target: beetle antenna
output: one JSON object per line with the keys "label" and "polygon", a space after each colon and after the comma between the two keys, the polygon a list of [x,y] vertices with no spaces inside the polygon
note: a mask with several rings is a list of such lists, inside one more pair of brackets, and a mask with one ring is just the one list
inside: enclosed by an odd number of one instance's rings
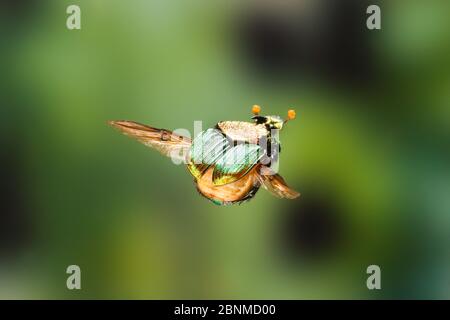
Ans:
{"label": "beetle antenna", "polygon": [[289,122],[287,121],[292,120],[296,118],[296,114],[295,110],[291,109],[290,110],[289,109],[287,113],[287,117],[284,121],[284,123]]}
{"label": "beetle antenna", "polygon": [[255,106],[254,104],[252,108],[252,112],[255,116],[259,115],[260,111],[261,111],[261,107],[260,106],[255,104]]}

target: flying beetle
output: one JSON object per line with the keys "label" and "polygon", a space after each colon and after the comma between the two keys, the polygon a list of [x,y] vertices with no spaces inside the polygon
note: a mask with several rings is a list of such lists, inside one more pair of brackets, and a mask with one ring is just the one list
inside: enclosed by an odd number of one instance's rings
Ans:
{"label": "flying beetle", "polygon": [[159,129],[130,121],[109,121],[109,124],[118,129],[123,133],[136,139],[142,143],[157,150],[164,155],[184,162],[188,170],[194,178],[194,184],[201,195],[218,205],[225,205],[238,204],[252,199],[261,186],[278,198],[294,199],[300,196],[298,192],[289,187],[284,180],[273,168],[278,162],[278,155],[281,149],[277,134],[283,127],[286,122],[295,118],[296,114],[294,110],[289,110],[285,120],[278,116],[260,116],[261,107],[254,104],[252,111],[254,115],[252,118],[253,122],[235,121],[219,121],[214,128],[207,129],[192,139],[164,129]]}

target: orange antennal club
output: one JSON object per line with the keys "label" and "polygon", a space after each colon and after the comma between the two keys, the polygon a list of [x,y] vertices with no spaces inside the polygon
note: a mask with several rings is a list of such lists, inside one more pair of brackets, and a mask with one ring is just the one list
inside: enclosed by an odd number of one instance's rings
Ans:
{"label": "orange antennal club", "polygon": [[292,120],[296,118],[296,114],[295,110],[291,109],[289,111],[288,109],[287,116],[287,117],[285,121],[286,122],[290,120]]}
{"label": "orange antennal club", "polygon": [[252,112],[254,115],[258,115],[260,113],[261,109],[261,107],[260,106],[255,104],[255,106],[254,104],[252,108]]}

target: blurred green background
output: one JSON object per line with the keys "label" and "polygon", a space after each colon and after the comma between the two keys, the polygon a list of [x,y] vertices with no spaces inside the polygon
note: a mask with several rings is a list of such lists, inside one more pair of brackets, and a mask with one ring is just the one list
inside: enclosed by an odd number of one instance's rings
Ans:
{"label": "blurred green background", "polygon": [[[0,298],[112,299],[311,299],[450,298],[450,167],[449,163],[450,113],[450,3],[443,1],[269,1],[139,1],[72,1],[2,0],[0,4],[1,190],[0,235]],[[105,122],[112,119],[127,119],[166,129],[186,128],[192,132],[194,120],[202,120],[206,129],[220,120],[249,120],[252,104],[262,105],[263,113],[285,115],[288,108],[296,108],[298,117],[281,132],[282,149],[280,171],[289,185],[303,194],[294,201],[276,199],[262,189],[253,200],[240,206],[218,207],[199,196],[186,169],[112,130]],[[382,11],[382,30],[369,31],[366,27],[366,6],[379,3]],[[373,263],[382,267],[382,291],[366,289],[366,268]],[[67,290],[65,269],[73,263],[82,267],[82,290]],[[72,3],[81,6],[81,30],[66,29],[66,7]]]}

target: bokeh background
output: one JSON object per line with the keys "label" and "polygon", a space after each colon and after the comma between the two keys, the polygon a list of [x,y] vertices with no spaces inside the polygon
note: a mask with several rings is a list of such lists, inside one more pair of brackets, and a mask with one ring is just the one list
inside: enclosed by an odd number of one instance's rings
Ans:
{"label": "bokeh background", "polygon": [[[0,151],[1,195],[0,218],[0,298],[39,299],[220,299],[331,299],[450,298],[450,40],[450,3],[443,1],[261,0],[257,1],[111,0],[68,1],[0,0]],[[260,103],[264,113],[285,115],[288,108],[296,108],[298,117],[281,132],[283,147],[279,172],[303,195],[294,201],[276,199],[262,189],[253,200],[240,206],[218,207],[198,195],[185,168],[173,165],[170,160],[111,129],[105,122],[112,119],[128,119],[167,129],[185,128],[192,131],[194,120],[202,120],[205,128],[221,120],[249,120],[251,105]],[[82,267],[82,291],[66,289],[66,268],[73,263]],[[382,291],[366,289],[366,268],[373,263],[382,267]],[[371,31],[366,28],[367,5],[379,4],[382,11],[382,30]],[[66,29],[66,7],[72,3],[81,6],[82,30]]]}

